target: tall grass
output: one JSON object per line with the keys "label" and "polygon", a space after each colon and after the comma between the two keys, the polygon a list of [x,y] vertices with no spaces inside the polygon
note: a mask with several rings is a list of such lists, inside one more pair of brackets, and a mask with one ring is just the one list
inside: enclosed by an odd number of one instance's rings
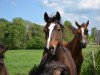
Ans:
{"label": "tall grass", "polygon": [[[81,75],[93,75],[93,70],[92,57],[91,51],[93,50],[94,52],[94,54],[96,65],[96,74],[99,75],[100,74],[100,64],[98,64],[100,61],[98,63],[98,59],[95,59],[99,57],[100,55],[100,54],[99,54],[98,54],[98,51],[100,52],[100,46],[98,45],[88,45],[86,49],[83,49],[84,62],[83,62],[81,70]],[[97,57],[97,54],[99,55],[98,56]],[[99,66],[99,69],[97,69],[98,68]],[[98,70],[99,70],[99,71],[98,72]],[[100,59],[99,59],[99,60],[100,60]]]}

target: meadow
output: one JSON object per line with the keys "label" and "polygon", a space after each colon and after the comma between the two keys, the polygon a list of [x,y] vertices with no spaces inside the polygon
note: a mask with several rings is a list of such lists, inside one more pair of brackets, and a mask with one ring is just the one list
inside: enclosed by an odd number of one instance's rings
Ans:
{"label": "meadow", "polygon": [[[28,73],[35,64],[39,64],[40,60],[41,60],[42,56],[43,49],[39,50],[34,50],[34,49],[32,50],[8,50],[5,54],[5,62],[7,66],[9,73],[9,75],[28,75]],[[100,48],[100,46],[96,45],[98,46],[94,45],[88,45],[86,49],[83,49],[84,61],[82,65],[81,74],[82,75],[92,75],[93,71],[92,66],[92,61],[91,50],[93,50],[95,54],[95,58],[97,58],[94,60],[98,61],[96,60],[100,60],[100,58],[97,57],[98,52],[99,52],[100,52]],[[97,61],[96,65],[97,67],[97,71],[98,75],[100,74],[100,70],[99,70],[100,68],[100,66]],[[100,53],[99,53],[99,57],[100,55]]]}

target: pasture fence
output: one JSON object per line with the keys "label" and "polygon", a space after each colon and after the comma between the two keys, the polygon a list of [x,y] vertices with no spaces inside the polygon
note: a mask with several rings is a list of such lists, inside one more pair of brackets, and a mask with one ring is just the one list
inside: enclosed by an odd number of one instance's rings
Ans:
{"label": "pasture fence", "polygon": [[93,71],[93,75],[96,75],[96,68],[95,59],[94,52],[95,51],[91,50],[92,60],[92,65]]}

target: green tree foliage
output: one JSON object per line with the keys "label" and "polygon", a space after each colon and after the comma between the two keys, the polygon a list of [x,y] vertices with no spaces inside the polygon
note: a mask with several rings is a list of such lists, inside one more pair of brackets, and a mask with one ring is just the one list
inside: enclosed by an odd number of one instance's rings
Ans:
{"label": "green tree foliage", "polygon": [[24,20],[21,18],[15,18],[11,21],[13,22],[10,22],[6,20],[1,18],[0,21],[0,42],[4,44],[10,49],[21,49],[25,48],[23,49],[30,48],[43,48],[44,46],[44,37],[43,26],[32,23],[28,21]]}
{"label": "green tree foliage", "polygon": [[93,42],[95,41],[95,36],[96,38],[97,31],[96,27],[93,27],[91,30],[90,40]]}
{"label": "green tree foliage", "polygon": [[45,36],[43,30],[43,26],[35,24],[34,22],[33,25],[31,25],[30,29],[31,27],[31,35],[30,33],[31,36],[28,43],[29,43],[27,47],[30,48],[34,48],[38,49],[39,48],[43,48],[44,46],[44,39],[45,41],[44,36]]}
{"label": "green tree foliage", "polygon": [[68,41],[67,42],[71,41],[74,35],[73,34],[73,27],[71,22],[69,21],[65,21],[64,24],[64,41]]}

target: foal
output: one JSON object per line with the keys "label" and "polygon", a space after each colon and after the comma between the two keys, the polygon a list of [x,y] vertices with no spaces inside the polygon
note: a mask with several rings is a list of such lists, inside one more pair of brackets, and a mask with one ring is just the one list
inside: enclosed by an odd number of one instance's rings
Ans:
{"label": "foal", "polygon": [[4,54],[7,49],[1,44],[0,45],[0,75],[9,75],[5,64],[4,61]]}
{"label": "foal", "polygon": [[43,51],[47,53],[44,54],[44,56],[41,62],[44,63],[48,61],[49,59],[50,61],[49,57],[53,56],[53,59],[51,59],[57,61],[55,62],[60,62],[60,63],[65,65],[69,67],[70,71],[70,74],[72,75],[76,75],[76,66],[72,57],[71,54],[68,49],[64,47],[62,43],[63,31],[63,27],[61,23],[60,22],[61,16],[60,18],[60,14],[58,11],[55,16],[51,17],[50,18],[46,12],[44,15],[44,19],[47,24],[46,25],[44,29],[45,34],[46,38],[45,51]]}
{"label": "foal", "polygon": [[39,65],[40,66],[35,67],[35,69],[33,68],[34,69],[30,71],[29,74],[30,75],[71,75],[69,74],[73,75],[77,75],[75,74],[76,70],[75,72],[76,67],[74,62],[69,51],[65,48],[62,46],[60,42],[62,41],[62,33],[63,29],[62,31],[63,28],[60,22],[60,15],[58,11],[55,16],[51,17],[49,17],[47,13],[44,14],[44,18],[47,23],[44,29],[44,30],[46,37],[46,43],[45,50],[47,53],[46,52],[42,59]]}
{"label": "foal", "polygon": [[87,43],[88,32],[88,28],[87,28],[89,24],[89,22],[88,20],[86,24],[84,23],[81,24],[83,25],[79,25],[75,20],[75,22],[78,28],[76,31],[76,33],[72,41],[65,45],[67,49],[68,48],[69,49],[76,64],[77,70],[78,75],[80,75],[81,67],[81,66],[83,62],[83,60],[82,49],[86,47]]}

